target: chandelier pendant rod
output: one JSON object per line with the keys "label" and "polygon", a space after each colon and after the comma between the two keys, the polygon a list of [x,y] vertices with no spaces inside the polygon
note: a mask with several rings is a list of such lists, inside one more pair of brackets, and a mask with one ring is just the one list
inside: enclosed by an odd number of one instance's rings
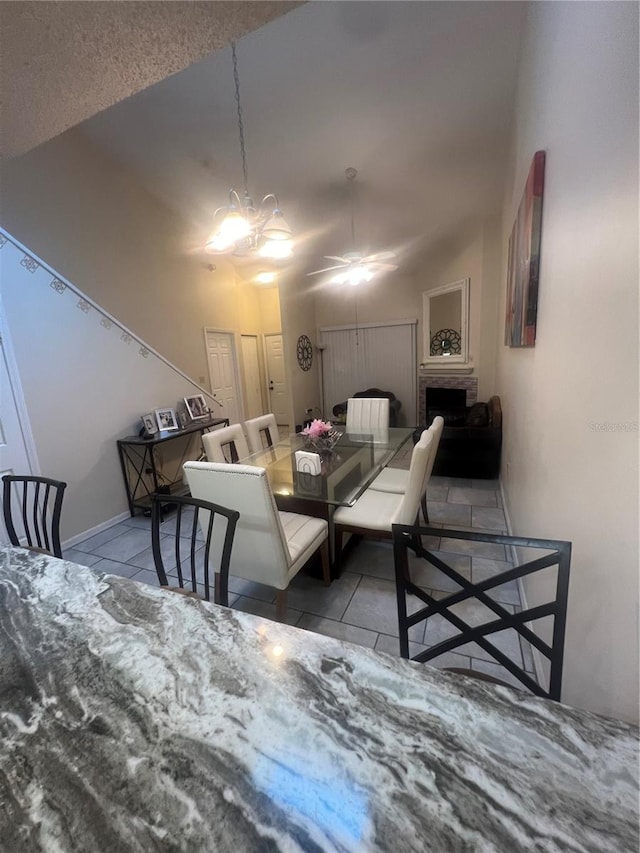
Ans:
{"label": "chandelier pendant rod", "polygon": [[237,115],[239,137],[242,165],[245,197],[249,195],[248,188],[248,171],[245,144],[243,118],[240,97],[240,88],[238,68],[236,48],[236,43],[234,40],[231,44],[232,51],[233,71],[235,90],[235,96]]}
{"label": "chandelier pendant rod", "polygon": [[214,223],[219,213],[224,213],[222,219],[217,222],[217,229],[206,244],[207,251],[218,254],[230,252],[237,254],[245,254],[256,251],[265,257],[276,259],[284,259],[291,255],[292,232],[279,207],[277,196],[272,193],[266,194],[256,209],[249,193],[247,160],[242,107],[240,97],[240,87],[236,41],[231,41],[231,47],[235,98],[239,141],[242,165],[244,192],[242,199],[235,189],[230,189],[228,205],[217,209],[214,214]]}

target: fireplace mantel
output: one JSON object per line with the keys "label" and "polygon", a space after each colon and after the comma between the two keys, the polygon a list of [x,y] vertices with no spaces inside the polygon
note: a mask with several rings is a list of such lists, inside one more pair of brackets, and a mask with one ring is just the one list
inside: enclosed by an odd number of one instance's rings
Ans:
{"label": "fireplace mantel", "polygon": [[468,375],[473,373],[474,369],[473,367],[461,366],[457,368],[453,365],[449,367],[435,367],[431,365],[427,366],[420,364],[420,372],[429,375],[453,375],[466,374]]}

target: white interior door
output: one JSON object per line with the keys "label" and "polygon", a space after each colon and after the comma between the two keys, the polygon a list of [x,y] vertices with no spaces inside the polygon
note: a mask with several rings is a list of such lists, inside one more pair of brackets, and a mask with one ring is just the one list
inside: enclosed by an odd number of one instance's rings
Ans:
{"label": "white interior door", "polygon": [[264,414],[258,353],[258,340],[256,335],[242,335],[241,339],[242,353],[242,368],[245,399],[247,408],[246,417],[253,418]]}
{"label": "white interior door", "polygon": [[[5,474],[22,474],[26,475],[39,473],[33,450],[30,453],[31,437],[22,391],[2,311],[0,304],[0,477]],[[0,544],[9,544],[3,521],[0,521]],[[21,530],[16,531],[21,535]]]}
{"label": "white interior door", "polygon": [[205,336],[207,356],[212,393],[214,397],[222,406],[213,406],[215,416],[228,418],[230,423],[239,423],[242,419],[242,413],[238,390],[238,371],[233,334],[205,328]]}
{"label": "white interior door", "polygon": [[279,426],[288,426],[288,394],[284,358],[282,334],[267,334],[265,338],[266,364],[267,374],[267,383],[269,398],[269,409],[274,415]]}

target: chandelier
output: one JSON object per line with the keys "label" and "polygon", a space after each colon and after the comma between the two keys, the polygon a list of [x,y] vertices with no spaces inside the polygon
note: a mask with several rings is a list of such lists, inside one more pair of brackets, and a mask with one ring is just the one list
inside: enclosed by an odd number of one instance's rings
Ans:
{"label": "chandelier", "polygon": [[231,42],[239,140],[242,163],[244,192],[242,198],[236,190],[230,189],[228,205],[218,208],[214,214],[215,231],[206,243],[206,249],[209,253],[243,255],[254,253],[271,259],[288,258],[292,253],[292,235],[291,230],[283,215],[276,195],[272,193],[266,194],[256,208],[248,190],[248,174],[240,93],[236,48],[236,43]]}

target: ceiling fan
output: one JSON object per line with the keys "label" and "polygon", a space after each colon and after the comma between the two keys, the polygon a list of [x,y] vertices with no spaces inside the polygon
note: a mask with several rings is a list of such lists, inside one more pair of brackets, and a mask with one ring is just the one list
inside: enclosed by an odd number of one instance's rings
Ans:
{"label": "ceiling fan", "polygon": [[369,281],[378,273],[394,271],[398,268],[397,264],[391,262],[396,258],[394,251],[388,251],[380,252],[365,256],[355,248],[354,182],[357,175],[357,170],[351,167],[346,169],[345,174],[350,189],[351,205],[351,233],[353,250],[341,256],[323,256],[328,260],[338,262],[330,266],[308,273],[309,276],[316,275],[332,271],[337,271],[331,278],[332,282],[340,284],[347,283],[353,286]]}

